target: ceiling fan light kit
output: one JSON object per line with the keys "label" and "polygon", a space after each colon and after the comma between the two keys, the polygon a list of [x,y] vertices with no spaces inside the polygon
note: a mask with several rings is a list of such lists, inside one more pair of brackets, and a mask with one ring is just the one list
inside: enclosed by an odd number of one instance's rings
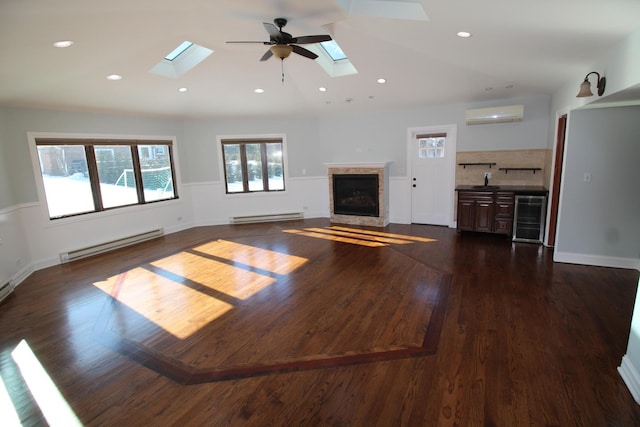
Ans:
{"label": "ceiling fan light kit", "polygon": [[282,60],[286,59],[290,55],[293,50],[292,46],[287,45],[283,45],[277,44],[270,47],[270,52],[271,50],[272,55]]}
{"label": "ceiling fan light kit", "polygon": [[332,40],[331,35],[311,35],[295,37],[281,29],[287,24],[286,18],[276,18],[273,23],[269,23],[263,22],[263,26],[269,35],[269,41],[227,41],[227,43],[258,43],[270,46],[269,50],[261,57],[260,61],[268,60],[272,55],[282,60],[288,57],[292,52],[311,59],[316,59],[317,55],[309,50],[299,46],[305,44],[313,44]]}

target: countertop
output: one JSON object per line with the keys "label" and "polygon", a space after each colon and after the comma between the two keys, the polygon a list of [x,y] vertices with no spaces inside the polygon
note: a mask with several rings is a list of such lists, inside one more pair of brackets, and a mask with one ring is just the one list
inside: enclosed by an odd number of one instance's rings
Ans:
{"label": "countertop", "polygon": [[512,192],[518,195],[548,195],[548,189],[542,186],[513,185],[503,185],[495,186],[489,185],[488,189],[481,186],[461,185],[456,187],[455,191],[478,191],[485,192],[483,191],[496,192]]}

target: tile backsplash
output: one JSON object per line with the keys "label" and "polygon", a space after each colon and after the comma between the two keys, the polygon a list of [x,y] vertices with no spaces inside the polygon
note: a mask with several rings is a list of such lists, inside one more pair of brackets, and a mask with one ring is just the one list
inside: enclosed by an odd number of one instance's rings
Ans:
{"label": "tile backsplash", "polygon": [[[523,185],[544,186],[548,189],[551,165],[552,151],[544,149],[526,150],[482,151],[472,152],[458,152],[456,158],[456,185],[480,185],[484,183],[484,172],[491,172],[490,185]],[[501,171],[500,168],[539,168],[542,170],[536,171]],[[463,167],[459,163],[495,163],[490,169],[488,165],[470,165]]]}

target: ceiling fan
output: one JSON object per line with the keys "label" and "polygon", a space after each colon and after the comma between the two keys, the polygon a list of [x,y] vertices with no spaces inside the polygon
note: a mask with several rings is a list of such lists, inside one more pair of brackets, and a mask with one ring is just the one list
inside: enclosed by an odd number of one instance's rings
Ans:
{"label": "ceiling fan", "polygon": [[283,60],[289,56],[292,52],[311,59],[315,59],[319,56],[309,50],[300,46],[302,44],[312,44],[332,40],[331,36],[327,35],[313,35],[294,37],[288,33],[281,30],[287,23],[287,19],[283,18],[275,18],[274,24],[263,22],[263,24],[270,37],[269,41],[227,41],[227,43],[259,43],[271,46],[261,58],[260,61],[267,61],[272,55]]}

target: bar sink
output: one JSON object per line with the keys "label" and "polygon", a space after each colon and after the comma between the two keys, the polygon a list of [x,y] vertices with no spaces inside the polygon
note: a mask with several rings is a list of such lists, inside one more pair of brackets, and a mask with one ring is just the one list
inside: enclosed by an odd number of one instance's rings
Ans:
{"label": "bar sink", "polygon": [[501,188],[499,187],[501,186],[491,185],[476,185],[471,188],[478,189],[493,190]]}

